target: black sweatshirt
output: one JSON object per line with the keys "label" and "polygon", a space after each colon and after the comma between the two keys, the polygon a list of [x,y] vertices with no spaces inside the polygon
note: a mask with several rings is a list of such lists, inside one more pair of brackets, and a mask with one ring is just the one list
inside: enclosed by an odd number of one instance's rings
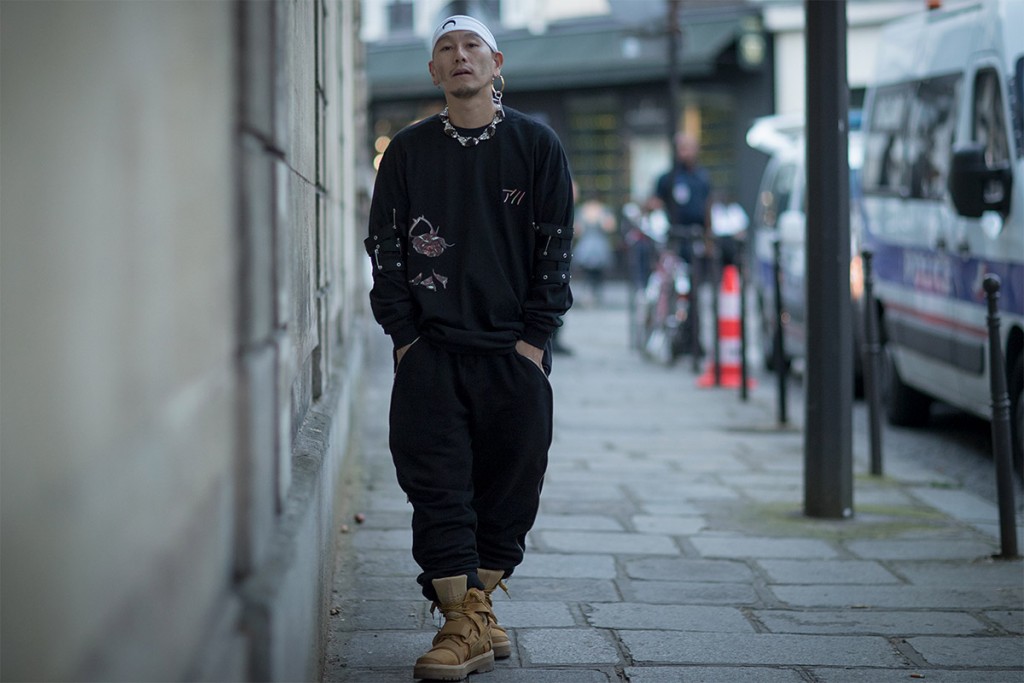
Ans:
{"label": "black sweatshirt", "polygon": [[[493,137],[468,148],[444,133],[438,114],[405,128],[394,137],[383,156],[377,174],[370,213],[369,236],[364,243],[372,261],[373,285],[370,295],[371,311],[398,348],[422,336],[456,352],[493,353],[511,350],[519,339],[543,349],[573,301],[569,285],[573,211],[573,198],[568,163],[558,138],[549,127],[505,106],[505,118],[497,126]],[[480,135],[483,129],[458,131],[469,137]]]}

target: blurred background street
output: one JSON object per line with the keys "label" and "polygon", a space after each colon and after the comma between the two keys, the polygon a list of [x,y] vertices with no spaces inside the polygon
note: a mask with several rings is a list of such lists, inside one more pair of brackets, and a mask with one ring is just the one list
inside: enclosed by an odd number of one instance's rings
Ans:
{"label": "blurred background street", "polygon": [[[430,633],[422,602],[413,594],[404,503],[395,494],[382,433],[390,347],[369,313],[368,209],[378,162],[398,130],[440,112],[444,97],[430,82],[428,40],[443,17],[464,12],[487,23],[504,55],[502,103],[550,126],[563,143],[577,189],[575,306],[552,345],[573,351],[555,356],[557,432],[543,514],[507,614],[519,649],[505,680],[673,680],[711,666],[707,680],[876,680],[874,667],[896,678],[920,669],[932,680],[1019,680],[1023,574],[1018,560],[986,561],[1001,549],[995,464],[1015,460],[1019,472],[1003,477],[1020,534],[1024,398],[1024,14],[1022,0],[154,0],[0,1],[0,680],[299,681],[407,678],[406,663]],[[869,476],[863,351],[868,328],[877,327],[885,477]],[[745,300],[752,388],[745,403],[734,388],[712,388],[715,350],[728,384],[739,373],[736,305]],[[986,291],[999,278],[1000,356],[990,354]],[[780,426],[773,366],[787,371],[786,424]],[[381,638],[396,638],[384,671],[365,659]],[[1005,380],[1004,419],[993,421],[991,379]],[[403,601],[381,625],[363,599]],[[1006,458],[995,459],[991,424],[1007,427]],[[714,632],[755,636],[724,651]],[[734,286],[730,262],[746,267],[744,298]],[[847,659],[836,635],[857,641]],[[754,540],[747,555],[734,554],[740,539]]]}

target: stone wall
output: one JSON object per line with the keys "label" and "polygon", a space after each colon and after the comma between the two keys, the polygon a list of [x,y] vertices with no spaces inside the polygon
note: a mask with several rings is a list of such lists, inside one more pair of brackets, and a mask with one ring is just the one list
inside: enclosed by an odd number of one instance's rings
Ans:
{"label": "stone wall", "polygon": [[249,3],[85,2],[4,3],[0,8],[0,419],[0,637],[0,678],[7,680],[315,679],[319,673],[332,563],[337,484],[357,403],[366,321],[364,260],[359,239],[364,229],[363,91],[357,4],[335,0],[281,0]]}

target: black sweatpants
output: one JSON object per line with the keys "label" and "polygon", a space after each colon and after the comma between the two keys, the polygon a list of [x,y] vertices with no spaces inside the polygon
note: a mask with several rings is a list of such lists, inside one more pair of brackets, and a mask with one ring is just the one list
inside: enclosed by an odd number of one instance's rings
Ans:
{"label": "black sweatpants", "polygon": [[394,378],[390,417],[390,446],[399,483],[413,506],[413,556],[423,572],[417,577],[427,599],[437,599],[430,581],[436,578],[468,574],[471,584],[480,587],[475,575],[478,568],[505,570],[507,575],[522,562],[526,535],[535,521],[552,435],[552,391],[546,375],[535,363],[513,350],[496,356],[452,353],[421,337],[404,355]]}

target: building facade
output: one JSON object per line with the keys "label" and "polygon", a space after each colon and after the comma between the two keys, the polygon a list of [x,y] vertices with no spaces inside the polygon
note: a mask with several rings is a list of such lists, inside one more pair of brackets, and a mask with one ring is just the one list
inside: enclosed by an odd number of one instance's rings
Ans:
{"label": "building facade", "polygon": [[362,245],[369,163],[365,153],[365,88],[357,3],[335,0],[191,3],[74,2],[0,4],[0,128],[2,192],[0,395],[2,680],[317,680],[327,631],[339,483],[353,431],[365,345],[367,276]]}
{"label": "building facade", "polygon": [[[684,130],[700,139],[702,150],[701,162],[710,170],[715,186],[752,204],[764,160],[745,144],[745,132],[755,117],[773,113],[770,36],[764,31],[759,8],[743,0],[668,2],[661,0],[576,0],[564,3],[490,0],[441,1],[437,0],[364,0],[364,37],[368,46],[372,136],[367,144],[378,154],[393,134],[411,122],[441,110],[442,95],[432,87],[427,70],[429,37],[437,21],[452,13],[470,13],[488,22],[505,57],[505,103],[547,122],[559,134],[569,156],[573,174],[583,194],[596,196],[617,209],[629,201],[641,202],[653,192],[655,179],[672,164],[671,131]],[[679,31],[675,59],[678,90],[672,103],[668,85],[670,69],[669,11],[674,4]]]}

